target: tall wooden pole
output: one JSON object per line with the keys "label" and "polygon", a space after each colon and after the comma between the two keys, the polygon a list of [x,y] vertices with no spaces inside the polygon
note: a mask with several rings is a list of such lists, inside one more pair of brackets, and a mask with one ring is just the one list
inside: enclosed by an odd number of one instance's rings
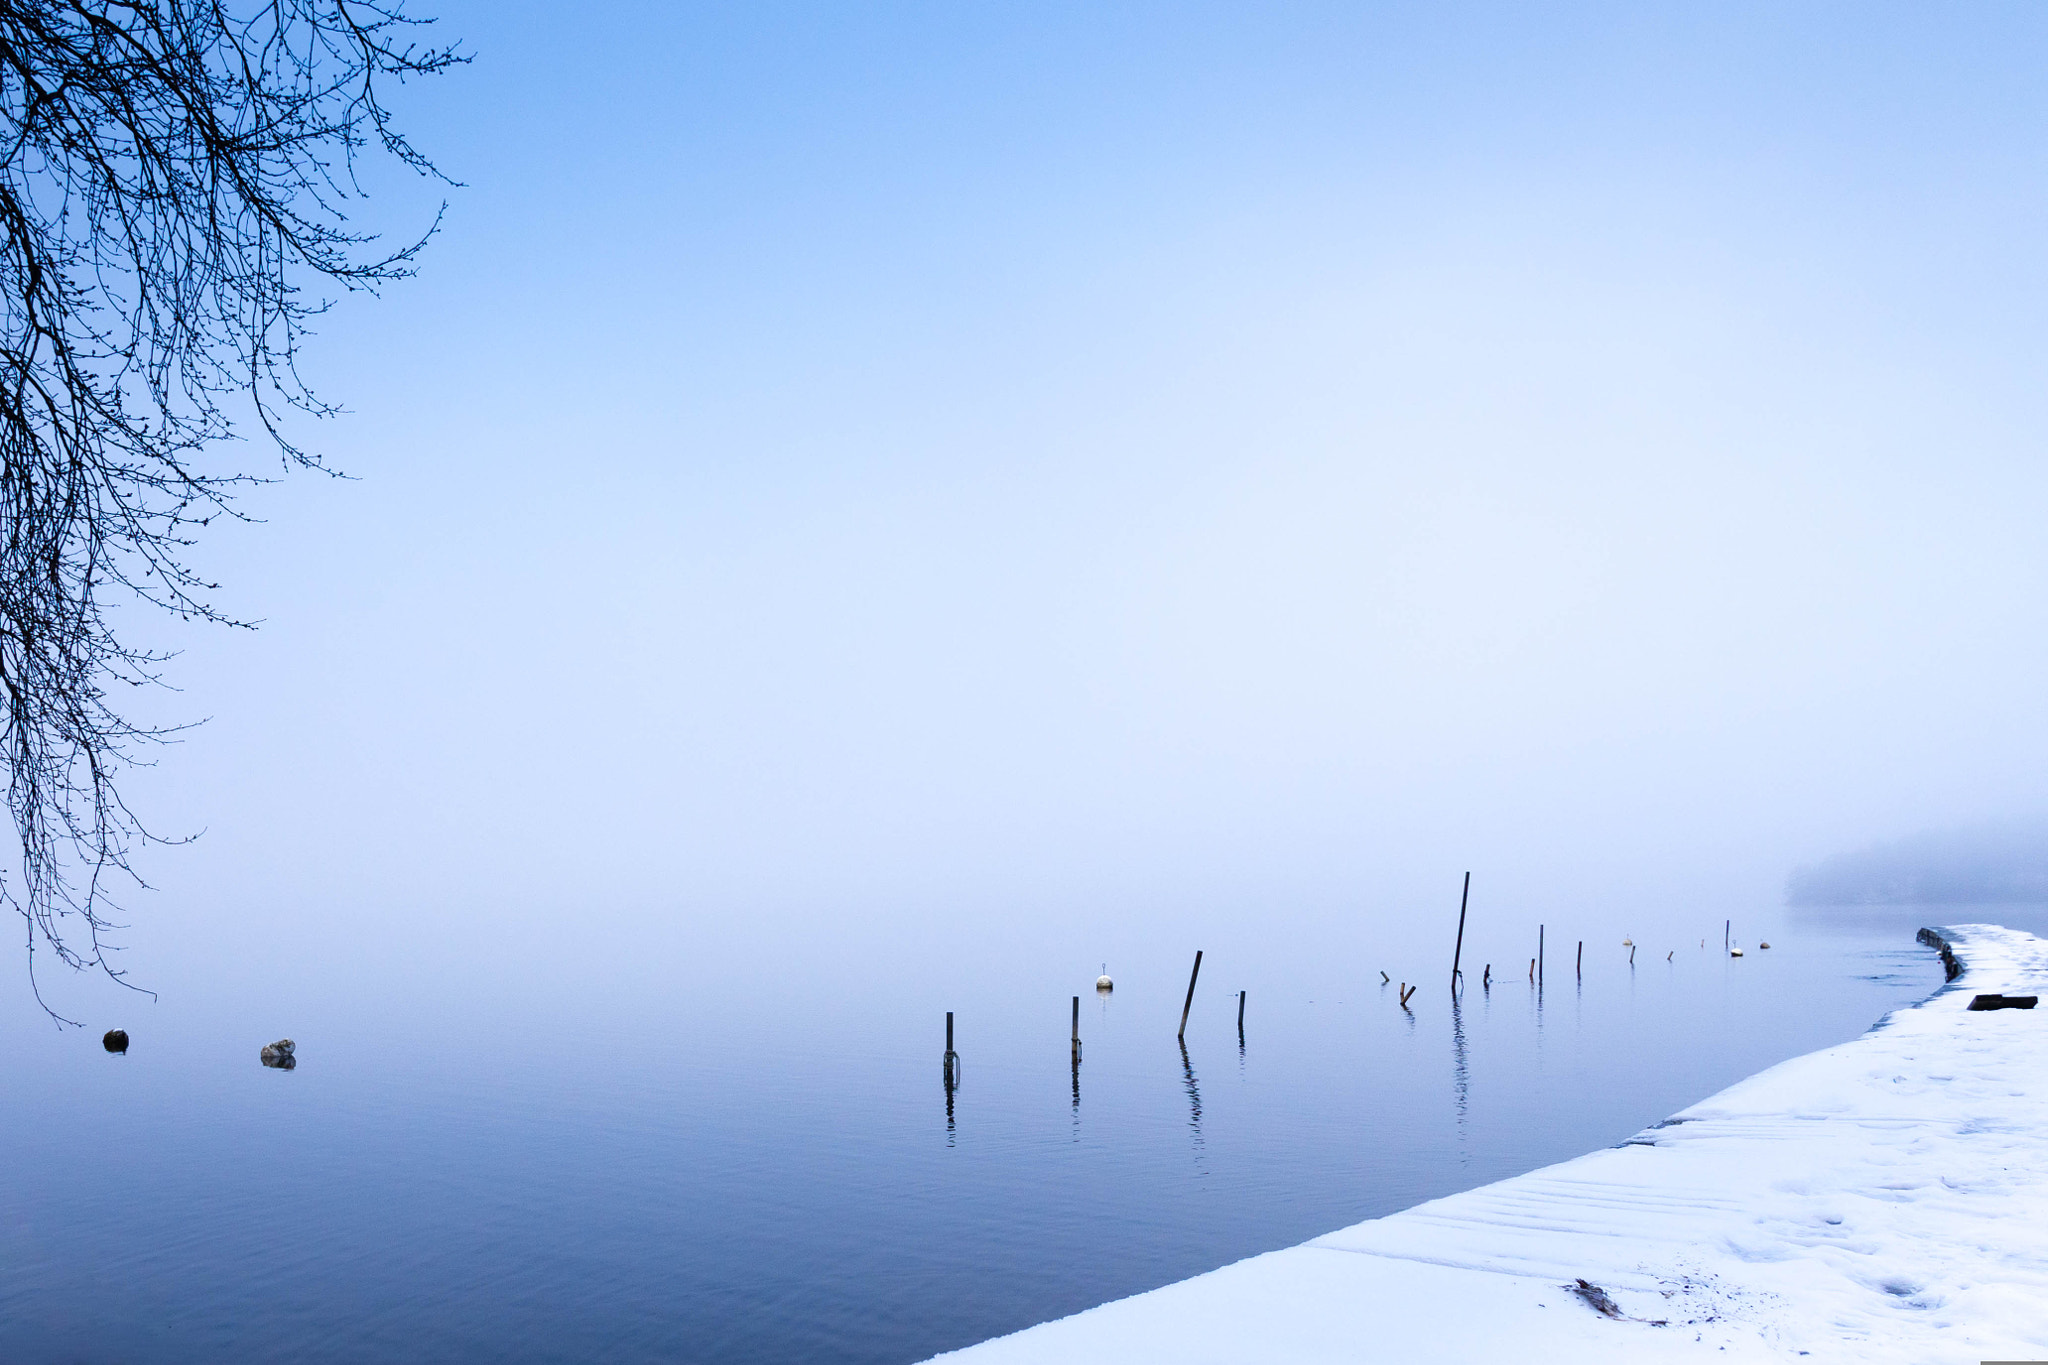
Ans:
{"label": "tall wooden pole", "polygon": [[1195,957],[1180,1027],[1177,1038],[1184,1039],[1185,1026],[1191,1009],[1192,1001],[1203,955],[1199,949]]}
{"label": "tall wooden pole", "polygon": [[1454,950],[1454,961],[1451,985],[1454,993],[1457,987],[1462,948],[1462,937],[1465,924],[1467,907],[1469,900],[1470,870],[1465,873],[1456,943]]}

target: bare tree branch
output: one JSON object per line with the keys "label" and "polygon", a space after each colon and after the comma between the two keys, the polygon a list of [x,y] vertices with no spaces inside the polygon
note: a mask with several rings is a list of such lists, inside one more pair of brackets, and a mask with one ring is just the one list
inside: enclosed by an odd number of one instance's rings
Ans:
{"label": "bare tree branch", "polygon": [[262,0],[239,7],[207,0],[0,0],[0,749],[20,863],[0,869],[0,898],[25,918],[31,980],[38,947],[70,966],[125,979],[109,960],[109,882],[140,883],[128,861],[134,847],[156,840],[122,800],[115,779],[168,730],[130,724],[110,701],[110,688],[157,684],[163,656],[125,644],[105,613],[110,597],[134,597],[185,618],[240,626],[210,602],[215,587],[187,567],[193,538],[259,475],[204,469],[200,457],[238,433],[231,407],[261,426],[287,466],[323,467],[282,433],[285,411],[331,415],[298,375],[299,344],[330,289],[367,290],[406,276],[435,227],[394,251],[349,224],[364,155],[389,156],[427,176],[439,173],[395,128],[381,90],[467,60],[451,47],[422,46],[397,0]]}

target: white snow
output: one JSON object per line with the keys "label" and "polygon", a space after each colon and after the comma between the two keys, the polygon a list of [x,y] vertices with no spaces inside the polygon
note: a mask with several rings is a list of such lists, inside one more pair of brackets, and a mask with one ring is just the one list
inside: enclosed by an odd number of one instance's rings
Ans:
{"label": "white snow", "polygon": [[[1620,1146],[1394,1214],[940,1358],[961,1365],[1049,1362],[1628,1361],[1797,1361],[1911,1365],[2048,1358],[2048,1003],[2035,1010],[1966,1011],[1975,993],[2048,994],[2048,942],[1994,925],[1942,929],[1966,972],[1923,1004],[1897,1011],[1858,1040],[1788,1061],[1739,1083]],[[1609,1319],[1568,1288],[1581,1278],[1602,1289],[1624,1316]]]}

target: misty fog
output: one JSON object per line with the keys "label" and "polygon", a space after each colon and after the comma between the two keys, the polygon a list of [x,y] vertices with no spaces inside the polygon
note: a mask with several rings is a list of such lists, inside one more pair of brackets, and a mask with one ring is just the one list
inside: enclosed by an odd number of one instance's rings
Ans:
{"label": "misty fog", "polygon": [[136,805],[160,832],[203,837],[147,857],[123,965],[169,994],[416,972],[486,984],[662,971],[712,940],[772,944],[746,970],[822,970],[849,945],[980,935],[1093,965],[1115,943],[1179,955],[1202,931],[1291,948],[1411,933],[1434,955],[1468,868],[1483,935],[1565,917],[1619,933],[1775,913],[1793,868],[1912,831],[2041,817],[2044,523],[2039,19],[1878,10],[1747,13],[1612,15],[1459,32],[1426,9],[1292,8],[1256,26],[1238,11],[995,13],[928,26],[896,10],[808,35],[665,7],[625,7],[567,35],[543,10],[455,4],[444,19],[485,55],[405,112],[463,188],[418,280],[327,325],[314,377],[352,410],[315,435],[353,482],[294,477],[250,497],[260,524],[225,528],[201,553],[255,633],[137,626],[182,653],[148,717],[209,720],[135,779]]}

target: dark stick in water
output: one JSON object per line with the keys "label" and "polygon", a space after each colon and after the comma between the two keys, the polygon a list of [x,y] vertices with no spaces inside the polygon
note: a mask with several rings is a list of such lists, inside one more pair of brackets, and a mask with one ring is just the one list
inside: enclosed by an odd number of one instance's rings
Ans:
{"label": "dark stick in water", "polygon": [[1177,1038],[1184,1038],[1185,1027],[1189,1013],[1203,955],[1202,951],[1198,950],[1194,962],[1180,1026]]}
{"label": "dark stick in water", "polygon": [[1454,960],[1451,984],[1454,994],[1457,986],[1462,948],[1462,938],[1465,925],[1467,907],[1469,900],[1470,870],[1465,873],[1456,941],[1454,949]]}

